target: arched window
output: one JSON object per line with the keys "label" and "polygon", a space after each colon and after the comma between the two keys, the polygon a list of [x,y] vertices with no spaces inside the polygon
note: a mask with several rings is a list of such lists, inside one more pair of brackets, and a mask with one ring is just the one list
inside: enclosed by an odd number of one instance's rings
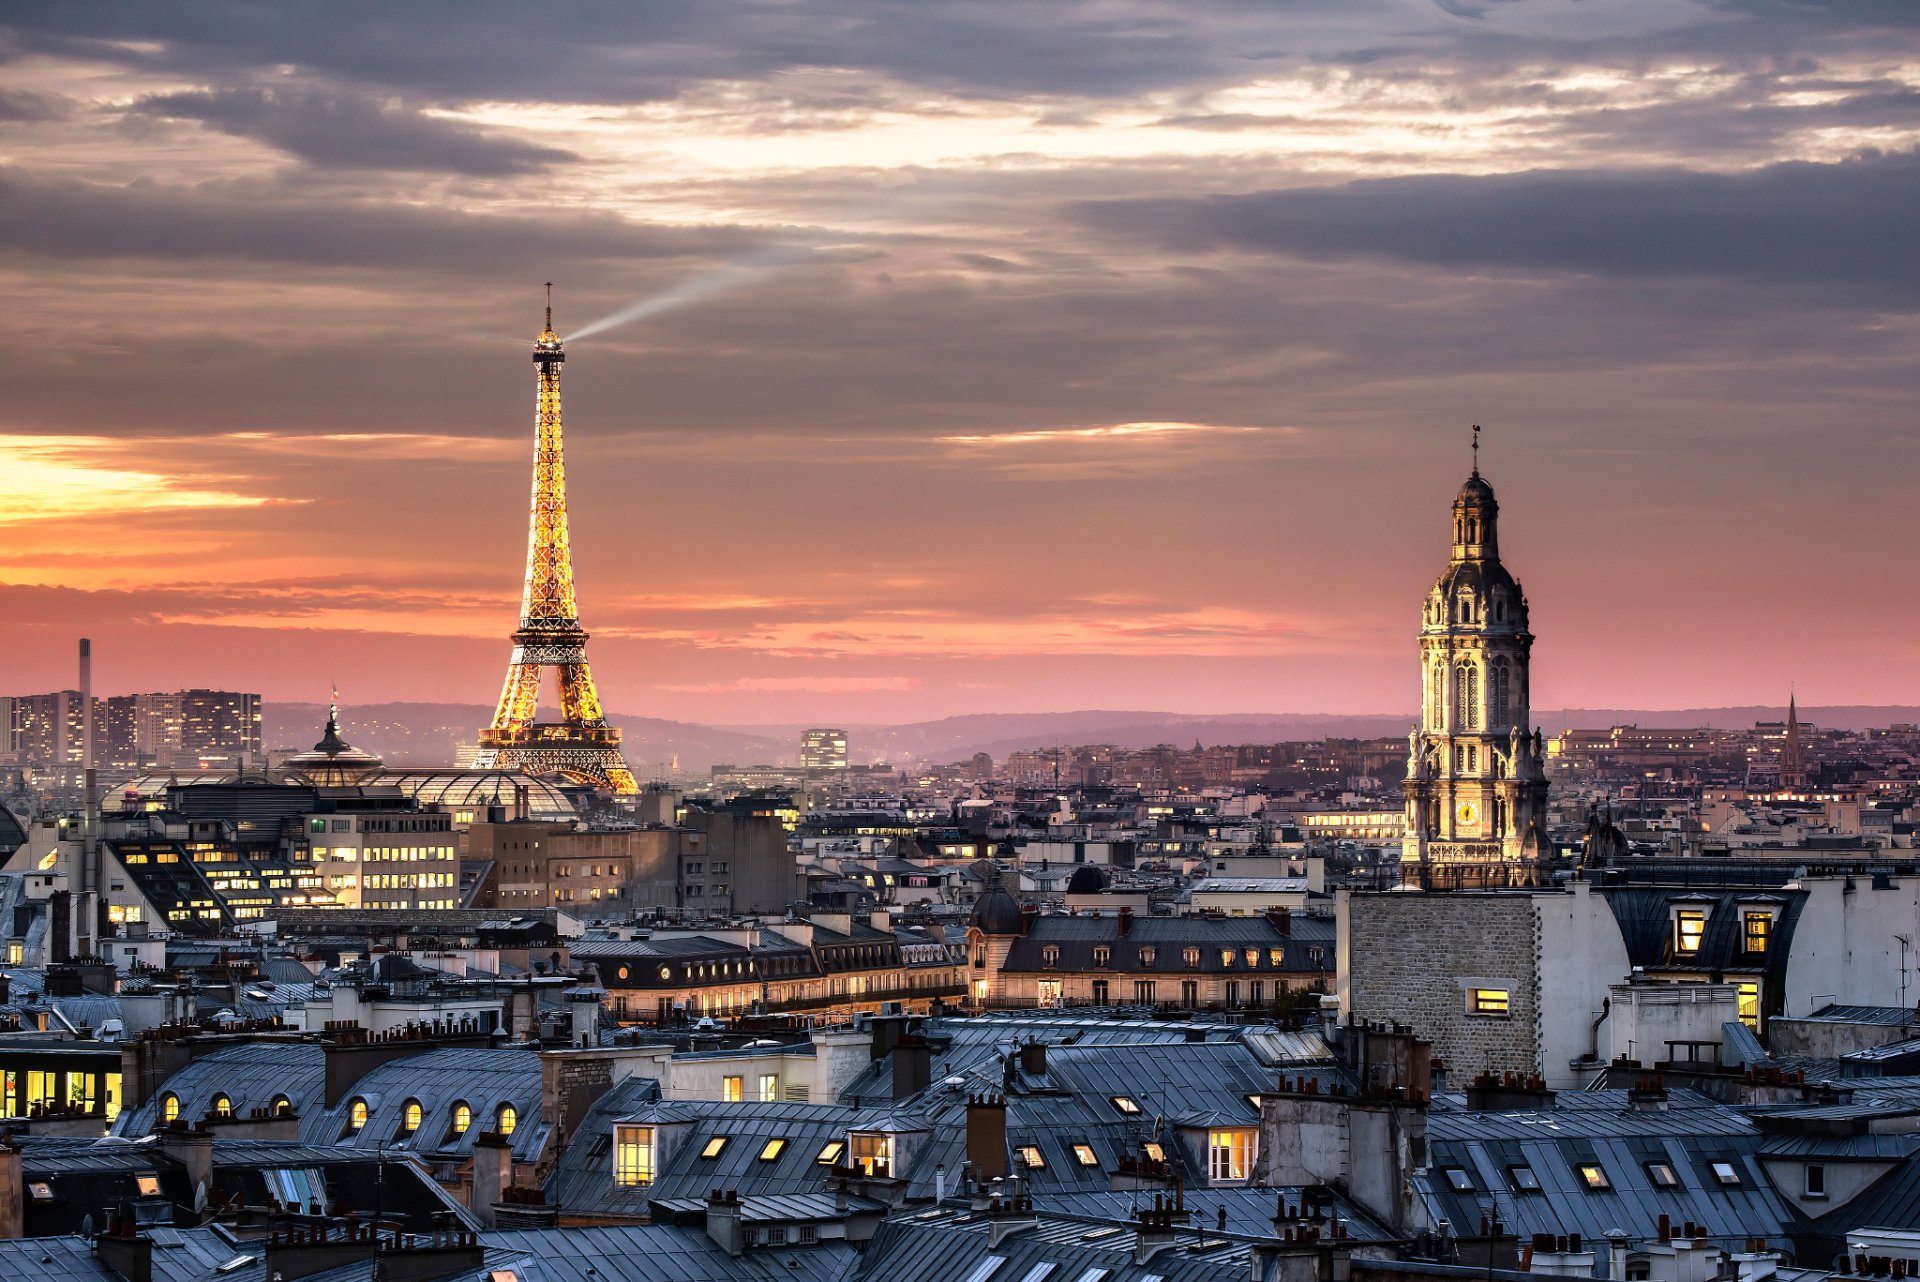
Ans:
{"label": "arched window", "polygon": [[423,1118],[423,1109],[419,1100],[409,1099],[404,1104],[399,1134],[404,1137],[413,1135],[418,1129]]}
{"label": "arched window", "polygon": [[1436,664],[1432,672],[1431,688],[1431,705],[1430,726],[1437,731],[1444,728],[1445,672],[1444,667]]}
{"label": "arched window", "polygon": [[161,1096],[161,1115],[164,1122],[171,1123],[179,1118],[180,1110],[180,1101],[177,1095],[170,1092]]}
{"label": "arched window", "polygon": [[510,1104],[502,1104],[499,1109],[497,1131],[503,1136],[511,1136],[514,1132],[517,1125],[517,1110]]}
{"label": "arched window", "polygon": [[230,1097],[224,1093],[216,1093],[211,1102],[210,1111],[211,1115],[217,1118],[231,1118],[233,1114],[233,1106]]}
{"label": "arched window", "polygon": [[355,1098],[349,1106],[348,1128],[350,1132],[359,1132],[366,1124],[369,1117],[369,1108],[367,1102],[361,1098]]}
{"label": "arched window", "polygon": [[1491,677],[1492,688],[1491,693],[1492,710],[1491,719],[1494,724],[1507,724],[1511,719],[1510,684],[1510,666],[1503,660],[1495,664]]}
{"label": "arched window", "polygon": [[293,1112],[292,1102],[288,1096],[282,1094],[274,1097],[271,1107],[271,1111],[275,1117],[290,1117]]}
{"label": "arched window", "polygon": [[1480,726],[1479,705],[1479,682],[1477,668],[1470,664],[1463,664],[1457,671],[1457,715],[1459,727],[1466,729],[1474,729]]}
{"label": "arched window", "polygon": [[472,1120],[472,1108],[464,1101],[458,1101],[454,1107],[452,1125],[453,1133],[457,1135],[465,1133],[470,1127]]}

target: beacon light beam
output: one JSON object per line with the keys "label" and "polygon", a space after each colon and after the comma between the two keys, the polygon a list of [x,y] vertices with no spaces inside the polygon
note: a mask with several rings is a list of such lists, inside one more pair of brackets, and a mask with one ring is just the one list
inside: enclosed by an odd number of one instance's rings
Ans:
{"label": "beacon light beam", "polygon": [[650,319],[678,307],[698,302],[736,287],[757,276],[799,263],[810,257],[810,250],[797,246],[778,246],[756,252],[717,267],[671,288],[649,296],[588,324],[564,337],[564,343],[599,334],[630,323]]}

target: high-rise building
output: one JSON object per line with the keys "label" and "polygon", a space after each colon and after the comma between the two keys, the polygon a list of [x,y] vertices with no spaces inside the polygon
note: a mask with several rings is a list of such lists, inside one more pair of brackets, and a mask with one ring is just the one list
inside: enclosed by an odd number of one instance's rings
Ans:
{"label": "high-rise building", "polygon": [[[76,690],[65,690],[47,694],[22,696],[14,698],[14,740],[16,749],[24,763],[44,768],[81,765],[83,759],[85,727],[82,694]],[[95,717],[100,714],[95,700]]]}
{"label": "high-rise building", "polygon": [[848,737],[845,730],[834,728],[811,728],[802,733],[800,744],[800,767],[805,770],[844,770],[849,766]]}
{"label": "high-rise building", "polygon": [[1419,640],[1422,674],[1422,720],[1409,739],[1403,869],[1410,878],[1486,884],[1526,880],[1533,863],[1551,852],[1546,825],[1547,785],[1542,737],[1530,727],[1530,653],[1532,641],[1525,593],[1500,561],[1497,539],[1498,506],[1492,488],[1478,471],[1476,427],[1474,469],[1454,500],[1450,564],[1427,595]]}
{"label": "high-rise building", "polygon": [[181,748],[184,754],[207,764],[237,764],[242,754],[250,764],[260,762],[262,753],[260,695],[222,690],[190,689],[179,692],[181,725]]}
{"label": "high-rise building", "polygon": [[[580,625],[572,568],[566,500],[560,373],[566,355],[553,327],[550,286],[545,327],[536,341],[532,356],[537,370],[536,442],[523,607],[506,678],[491,725],[480,732],[480,749],[473,764],[482,769],[524,769],[537,773],[556,773],[621,794],[637,794],[638,784],[620,752],[620,731],[607,724],[584,653],[588,635]],[[558,675],[560,716],[554,723],[536,722],[542,677],[549,668]]]}
{"label": "high-rise building", "polygon": [[100,766],[114,770],[223,768],[261,759],[261,720],[260,695],[246,692],[197,689],[113,696],[98,701],[101,728]]}

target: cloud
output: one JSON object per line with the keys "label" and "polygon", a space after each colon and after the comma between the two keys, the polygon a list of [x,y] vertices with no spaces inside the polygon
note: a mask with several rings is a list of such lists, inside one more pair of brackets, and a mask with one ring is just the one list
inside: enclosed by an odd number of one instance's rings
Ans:
{"label": "cloud", "polygon": [[0,123],[36,123],[61,120],[71,115],[75,106],[71,99],[56,95],[19,90],[0,89]]}
{"label": "cloud", "polygon": [[228,134],[256,139],[317,166],[343,169],[437,171],[487,177],[526,175],[575,158],[572,153],[424,113],[419,106],[391,97],[374,97],[330,89],[240,88],[181,92],[144,97],[132,105],[132,112],[156,117],[195,120]]}
{"label": "cloud", "polygon": [[838,694],[860,694],[909,691],[920,683],[915,678],[903,676],[797,676],[793,677],[747,677],[724,681],[696,684],[663,684],[654,688],[677,693],[708,694],[799,692]]}
{"label": "cloud", "polygon": [[1537,171],[1508,175],[1407,177],[1207,198],[1151,198],[1082,202],[1076,213],[1090,225],[1150,241],[1174,252],[1255,251],[1324,259],[1367,257],[1405,260],[1455,269],[1576,272],[1604,276],[1716,275],[1750,283],[1832,286],[1876,306],[1891,298],[1911,307],[1920,282],[1908,211],[1920,204],[1920,153],[1906,152],[1827,164],[1787,163],[1735,175],[1681,171]]}
{"label": "cloud", "polygon": [[136,517],[145,513],[191,509],[260,507],[272,501],[266,497],[210,487],[202,479],[128,467],[121,461],[125,442],[99,437],[45,437],[0,434],[0,526],[46,521]]}

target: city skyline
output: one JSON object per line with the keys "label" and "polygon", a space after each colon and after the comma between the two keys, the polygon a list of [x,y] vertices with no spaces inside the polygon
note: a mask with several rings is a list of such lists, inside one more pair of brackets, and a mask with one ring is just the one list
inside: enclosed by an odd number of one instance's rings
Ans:
{"label": "city skyline", "polygon": [[[0,440],[0,604],[9,619],[12,692],[67,688],[76,637],[95,638],[101,692],[216,685],[313,703],[338,679],[353,703],[490,701],[516,611],[528,459],[524,349],[549,275],[563,338],[624,312],[640,316],[569,342],[574,548],[600,686],[610,711],[706,722],[893,722],[972,712],[1147,707],[1170,712],[1395,713],[1416,707],[1419,598],[1445,560],[1446,502],[1468,470],[1468,423],[1486,424],[1484,468],[1502,495],[1507,559],[1534,605],[1538,707],[1717,705],[1911,703],[1915,621],[1874,554],[1920,534],[1899,478],[1912,473],[1913,302],[1902,210],[1915,186],[1912,17],[1614,3],[1563,21],[1552,6],[1301,5],[1280,48],[1247,47],[1273,23],[1236,9],[1080,11],[1037,30],[991,10],[752,29],[727,5],[672,19],[672,38],[557,14],[547,43],[523,49],[500,12],[462,6],[441,16],[475,57],[456,65],[372,40],[353,9],[333,28],[51,7],[11,32],[0,118],[10,406]],[[1814,624],[1813,600],[1853,602],[1844,628]]]}

